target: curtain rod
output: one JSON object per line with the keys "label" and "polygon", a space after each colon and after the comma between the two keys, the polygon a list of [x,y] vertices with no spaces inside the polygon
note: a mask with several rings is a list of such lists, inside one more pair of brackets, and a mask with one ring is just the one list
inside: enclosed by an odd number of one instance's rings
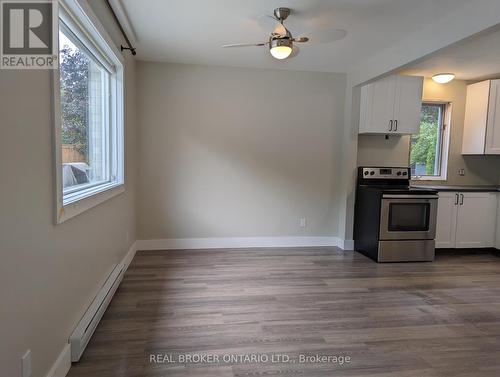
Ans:
{"label": "curtain rod", "polygon": [[125,47],[122,45],[120,45],[121,51],[125,50],[129,50],[135,57],[136,53],[136,50],[132,45],[123,28],[110,3],[109,0],[105,0],[108,7],[122,34],[128,46],[129,47]]}

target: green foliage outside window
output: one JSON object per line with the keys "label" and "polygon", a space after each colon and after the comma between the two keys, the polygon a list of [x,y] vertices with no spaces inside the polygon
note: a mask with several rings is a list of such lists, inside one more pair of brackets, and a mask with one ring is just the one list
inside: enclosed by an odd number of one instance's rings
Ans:
{"label": "green foliage outside window", "polygon": [[62,143],[67,144],[74,145],[82,155],[87,156],[88,144],[88,116],[87,112],[88,106],[88,88],[89,66],[90,62],[87,56],[78,49],[73,49],[66,45],[60,51],[60,72],[61,94],[62,137]]}
{"label": "green foliage outside window", "polygon": [[412,136],[411,143],[411,147],[410,162],[412,167],[419,166],[425,166],[425,175],[438,175],[439,171],[436,167],[436,158],[439,158],[439,146],[436,144],[439,142],[440,122],[440,105],[423,105],[421,112],[420,134]]}

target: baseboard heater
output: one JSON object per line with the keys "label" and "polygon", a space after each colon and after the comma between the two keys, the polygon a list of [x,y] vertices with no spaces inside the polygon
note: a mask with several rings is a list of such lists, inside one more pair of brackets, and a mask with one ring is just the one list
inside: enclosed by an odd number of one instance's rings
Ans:
{"label": "baseboard heater", "polygon": [[96,296],[88,308],[74,331],[71,335],[69,340],[71,348],[71,362],[78,362],[87,345],[97,326],[112,298],[122,279],[124,266],[120,263],[115,266]]}

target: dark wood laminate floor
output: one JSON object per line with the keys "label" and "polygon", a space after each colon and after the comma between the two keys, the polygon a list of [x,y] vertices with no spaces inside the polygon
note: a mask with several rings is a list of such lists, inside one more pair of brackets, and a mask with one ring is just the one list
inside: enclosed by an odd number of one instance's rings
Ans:
{"label": "dark wood laminate floor", "polygon": [[[129,377],[170,376],[385,376],[393,377],[454,376],[500,376],[500,258],[495,255],[440,255],[434,263],[377,264],[357,253],[345,252],[335,248],[304,248],[294,249],[169,251],[165,252],[138,252],[80,362],[73,366],[68,376],[125,376]],[[272,363],[225,363],[224,354],[240,355],[263,354],[268,356],[284,354],[295,360],[300,355],[348,355],[352,360],[342,366],[334,363]],[[184,354],[218,355],[223,360],[218,364],[150,363],[150,354],[169,354],[173,360]]]}

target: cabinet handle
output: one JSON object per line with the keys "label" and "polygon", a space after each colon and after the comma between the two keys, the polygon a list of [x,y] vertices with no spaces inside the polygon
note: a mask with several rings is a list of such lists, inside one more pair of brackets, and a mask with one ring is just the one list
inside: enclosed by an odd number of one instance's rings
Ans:
{"label": "cabinet handle", "polygon": [[460,200],[461,198],[460,203],[460,205],[463,205],[464,203],[464,194],[460,194]]}
{"label": "cabinet handle", "polygon": [[455,195],[455,205],[458,205],[459,203],[459,195],[457,192]]}
{"label": "cabinet handle", "polygon": [[389,123],[389,131],[392,132],[393,124],[393,120],[390,120]]}
{"label": "cabinet handle", "polygon": [[398,127],[398,120],[394,120],[394,123],[395,127],[394,131],[397,131]]}

